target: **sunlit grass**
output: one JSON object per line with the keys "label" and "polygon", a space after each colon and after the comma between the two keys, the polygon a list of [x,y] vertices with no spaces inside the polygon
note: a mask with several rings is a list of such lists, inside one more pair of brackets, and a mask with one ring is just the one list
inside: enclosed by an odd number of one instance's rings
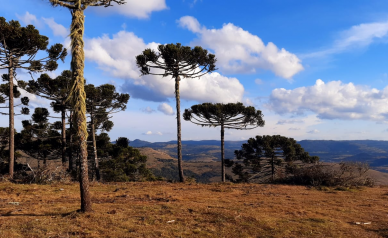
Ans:
{"label": "sunlit grass", "polygon": [[[28,185],[0,183],[0,237],[388,237],[388,187],[365,188],[342,191],[329,188],[323,190],[311,189],[299,186],[240,184],[187,184],[157,182],[153,183],[125,183],[105,184],[93,183],[90,188],[93,196],[94,213],[82,214],[76,212],[79,207],[79,188],[77,184]],[[371,224],[356,225],[355,222],[371,222]],[[8,204],[19,201],[19,205]]]}

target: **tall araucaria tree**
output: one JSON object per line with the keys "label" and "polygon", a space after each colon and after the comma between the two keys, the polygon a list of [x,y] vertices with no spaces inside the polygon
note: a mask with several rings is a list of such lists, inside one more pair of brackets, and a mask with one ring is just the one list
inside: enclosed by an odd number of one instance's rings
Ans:
{"label": "tall araucaria tree", "polygon": [[71,11],[72,19],[70,30],[72,60],[71,61],[72,78],[74,83],[70,97],[74,111],[73,118],[79,140],[80,162],[80,176],[81,212],[92,212],[92,205],[89,190],[87,155],[87,139],[88,135],[87,131],[86,114],[86,108],[85,101],[86,95],[84,89],[84,61],[85,61],[83,36],[85,28],[84,27],[84,19],[85,21],[84,10],[88,7],[94,7],[99,6],[110,7],[115,1],[118,5],[126,3],[124,0],[48,0],[54,6],[60,6],[68,8]]}
{"label": "tall araucaria tree", "polygon": [[226,104],[220,103],[202,103],[204,104],[193,105],[190,109],[186,109],[183,115],[184,120],[189,121],[195,124],[203,126],[214,127],[221,126],[221,167],[222,165],[221,174],[222,182],[225,182],[225,169],[224,146],[224,129],[229,129],[248,130],[264,126],[265,122],[263,119],[262,111],[258,110],[251,106],[246,107],[241,103],[230,103]]}
{"label": "tall araucaria tree", "polygon": [[149,49],[144,50],[142,54],[136,56],[137,65],[140,69],[142,75],[159,75],[165,77],[171,76],[175,81],[175,91],[177,115],[177,144],[178,166],[180,182],[184,182],[184,177],[182,165],[181,125],[180,104],[180,95],[179,86],[181,78],[193,78],[200,77],[208,73],[216,70],[215,65],[216,60],[215,55],[211,54],[206,50],[201,47],[197,46],[193,48],[187,46],[183,46],[179,43],[175,44],[159,45],[158,48],[158,52]]}
{"label": "tall araucaria tree", "polygon": [[[56,69],[58,65],[56,61],[60,59],[63,61],[67,54],[67,52],[61,44],[56,44],[47,49],[49,41],[48,37],[41,35],[37,29],[32,24],[22,28],[18,21],[12,21],[6,22],[6,18],[0,17],[0,69],[8,69],[9,85],[9,128],[10,132],[9,149],[10,154],[9,163],[9,176],[13,178],[14,162],[14,114],[13,97],[14,79],[17,69],[24,69],[31,73],[32,72],[52,71]],[[40,59],[36,59],[37,54],[42,51],[47,51],[47,56]]]}
{"label": "tall araucaria tree", "polygon": [[93,145],[94,163],[94,170],[97,180],[100,180],[100,174],[96,143],[96,130],[110,131],[114,124],[110,120],[110,114],[126,110],[126,105],[130,97],[129,94],[121,94],[117,92],[114,85],[108,84],[101,85],[97,87],[91,84],[85,85],[86,97],[86,106],[87,112],[90,116],[90,123],[91,137]]}
{"label": "tall araucaria tree", "polygon": [[47,74],[43,74],[36,80],[30,80],[27,87],[27,91],[35,94],[39,96],[52,101],[51,105],[55,112],[61,112],[60,120],[61,119],[60,127],[61,125],[61,143],[62,151],[61,149],[62,159],[62,163],[64,167],[67,161],[66,156],[66,112],[69,108],[69,104],[67,100],[72,85],[71,76],[71,71],[65,69],[60,75],[53,79]]}

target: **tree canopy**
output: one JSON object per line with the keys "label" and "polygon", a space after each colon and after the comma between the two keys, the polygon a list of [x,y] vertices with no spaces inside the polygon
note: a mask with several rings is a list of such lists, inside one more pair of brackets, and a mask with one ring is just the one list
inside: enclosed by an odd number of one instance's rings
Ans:
{"label": "tree canopy", "polygon": [[[274,181],[276,172],[283,173],[292,173],[293,169],[301,163],[313,163],[318,161],[319,157],[315,156],[311,156],[297,143],[295,139],[277,135],[267,135],[259,136],[259,135],[254,138],[250,138],[247,142],[242,145],[241,150],[236,150],[235,153],[237,161],[229,160],[226,161],[227,166],[231,167],[234,174],[238,176],[237,181],[243,182],[247,182],[258,178],[265,179],[269,177]],[[282,171],[275,169],[277,168],[282,168]],[[230,175],[229,179],[233,180]]]}
{"label": "tree canopy", "polygon": [[265,125],[262,112],[258,110],[251,106],[246,107],[242,103],[230,103],[226,104],[220,103],[206,103],[194,105],[189,109],[186,109],[183,115],[184,119],[198,125],[212,127],[222,126],[227,129],[234,129],[247,130],[256,128],[261,127]]}

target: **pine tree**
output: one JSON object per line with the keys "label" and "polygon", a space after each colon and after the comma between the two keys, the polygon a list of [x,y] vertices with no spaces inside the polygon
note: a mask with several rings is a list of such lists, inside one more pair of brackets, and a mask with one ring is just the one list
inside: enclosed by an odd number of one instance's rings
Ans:
{"label": "pine tree", "polygon": [[[175,81],[175,92],[177,116],[177,144],[178,166],[180,182],[184,182],[184,178],[182,164],[182,154],[181,131],[180,99],[179,85],[181,78],[193,78],[200,77],[212,71],[216,70],[215,65],[216,60],[215,55],[211,54],[201,47],[197,46],[192,49],[187,46],[183,46],[179,43],[175,44],[159,45],[158,48],[158,52],[148,49],[144,50],[141,55],[136,56],[137,65],[140,69],[142,75],[160,75],[164,77],[171,76]],[[159,74],[158,70],[165,71]]]}
{"label": "pine tree", "polygon": [[225,169],[224,146],[224,129],[229,129],[248,130],[264,126],[265,122],[263,119],[263,116],[260,110],[255,111],[255,108],[250,106],[246,107],[241,103],[230,103],[226,104],[218,103],[214,104],[210,103],[202,103],[204,104],[193,105],[190,109],[186,109],[183,115],[184,120],[189,121],[195,124],[203,126],[214,127],[221,126],[221,176],[222,182],[225,182]]}
{"label": "pine tree", "polygon": [[47,74],[43,74],[36,80],[31,80],[28,82],[27,91],[35,94],[51,101],[51,106],[55,112],[61,112],[60,123],[57,124],[61,129],[61,145],[62,149],[61,153],[63,166],[65,166],[67,161],[66,152],[66,111],[70,109],[69,106],[70,106],[67,100],[69,95],[72,83],[71,80],[71,71],[65,70],[57,78],[53,79]]}
{"label": "pine tree", "polygon": [[[39,34],[39,32],[33,25],[29,25],[26,27],[21,27],[18,21],[14,21],[6,22],[6,18],[0,17],[0,69],[8,69],[9,95],[9,128],[10,132],[9,149],[10,153],[9,168],[9,174],[11,178],[13,177],[14,163],[14,101],[13,103],[14,95],[14,79],[17,69],[24,69],[30,72],[52,71],[56,69],[58,65],[56,61],[60,59],[63,61],[67,54],[67,52],[61,44],[55,44],[48,49],[47,47],[49,42],[47,37]],[[47,51],[47,56],[40,59],[36,59],[37,54],[42,51]]]}
{"label": "pine tree", "polygon": [[96,140],[95,136],[96,134],[96,130],[110,131],[114,124],[110,119],[109,115],[126,109],[126,105],[130,97],[129,94],[123,94],[117,93],[114,85],[108,84],[101,85],[97,87],[91,84],[85,86],[86,98],[86,108],[87,112],[90,116],[90,123],[91,137],[93,145],[94,163],[94,169],[97,180],[100,180],[100,175],[98,158],[97,151]]}
{"label": "pine tree", "polygon": [[275,180],[276,168],[284,168],[286,172],[292,172],[297,160],[301,163],[313,163],[318,161],[319,157],[315,156],[311,156],[292,138],[288,138],[283,136],[277,135],[272,136],[268,135],[260,136],[259,135],[254,138],[251,138],[241,146],[241,150],[236,150],[235,153],[237,161],[228,160],[226,164],[232,168],[233,173],[239,177],[237,181],[242,182],[247,182],[259,177],[262,178],[270,177],[272,182]]}

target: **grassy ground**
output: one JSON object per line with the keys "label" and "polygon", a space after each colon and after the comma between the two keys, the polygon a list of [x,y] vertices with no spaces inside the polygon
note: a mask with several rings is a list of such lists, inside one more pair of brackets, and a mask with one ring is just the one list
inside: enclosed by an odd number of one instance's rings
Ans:
{"label": "grassy ground", "polygon": [[[94,212],[89,214],[80,214],[75,211],[79,208],[79,188],[77,184],[27,185],[18,185],[5,182],[0,184],[0,237],[155,237],[388,237],[388,187],[381,187],[342,191],[330,189],[322,191],[299,186],[237,184],[174,184],[162,182],[148,183],[128,183],[106,184],[92,183],[91,188]],[[8,202],[19,202],[18,206]]]}

